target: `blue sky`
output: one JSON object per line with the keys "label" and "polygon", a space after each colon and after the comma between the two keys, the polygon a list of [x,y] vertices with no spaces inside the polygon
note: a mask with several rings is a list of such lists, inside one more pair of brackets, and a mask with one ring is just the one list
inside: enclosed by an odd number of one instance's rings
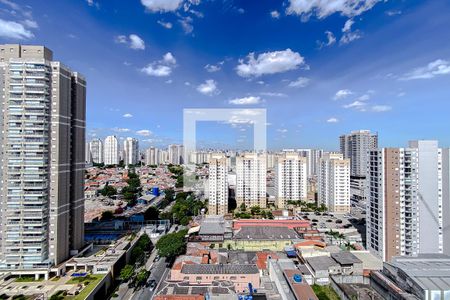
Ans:
{"label": "blue sky", "polygon": [[[438,139],[442,146],[450,146],[450,17],[450,2],[443,0],[422,1],[408,0],[286,0],[282,1],[256,0],[94,0],[24,1],[0,0],[0,43],[43,44],[53,50],[56,59],[85,75],[88,81],[87,114],[88,138],[103,137],[110,134],[138,137],[144,147],[182,141],[183,108],[267,108],[268,147],[272,149],[310,147],[337,149],[339,135],[355,129],[369,129],[379,132],[381,146],[405,146],[410,139]],[[251,125],[231,122],[227,124],[209,122],[198,126],[199,146],[234,147],[245,148],[252,144]]]}

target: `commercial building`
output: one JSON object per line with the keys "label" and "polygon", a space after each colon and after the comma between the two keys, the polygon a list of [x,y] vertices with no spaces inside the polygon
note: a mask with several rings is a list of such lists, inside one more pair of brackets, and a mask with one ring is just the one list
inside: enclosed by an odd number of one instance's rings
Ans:
{"label": "commercial building", "polygon": [[437,141],[416,141],[410,143],[410,148],[386,148],[370,152],[369,163],[367,221],[367,248],[375,253],[385,261],[389,261],[394,256],[412,256],[422,253],[443,253],[445,244],[448,239],[448,228],[443,225],[448,224],[449,212],[448,180],[449,176],[448,159],[448,150],[438,148]]}
{"label": "commercial building", "polygon": [[1,107],[0,121],[1,157],[2,168],[0,172],[1,192],[0,270],[14,274],[42,274],[47,277],[51,267],[64,261],[84,246],[84,180],[85,158],[85,116],[86,82],[82,75],[72,71],[61,63],[53,60],[53,52],[42,46],[26,46],[15,44],[0,45]]}
{"label": "commercial building", "polygon": [[208,196],[208,214],[213,215],[223,215],[228,213],[228,162],[227,157],[223,154],[213,154],[209,162],[209,174],[208,185],[209,189]]}
{"label": "commercial building", "polygon": [[237,207],[240,207],[243,203],[246,207],[259,206],[265,209],[267,200],[266,193],[266,174],[267,170],[266,165],[266,159],[265,155],[254,153],[244,153],[236,158],[236,199]]}
{"label": "commercial building", "polygon": [[342,154],[336,153],[324,153],[322,158],[320,159],[320,163],[318,179],[318,202],[327,206],[330,212],[350,212],[350,159],[344,159]]}
{"label": "commercial building", "polygon": [[139,144],[138,140],[134,138],[129,137],[124,140],[124,164],[127,165],[133,165],[137,164],[140,160],[139,149]]}
{"label": "commercial building", "polygon": [[104,161],[105,165],[118,165],[119,163],[119,146],[117,137],[113,135],[114,136],[108,136],[105,138],[104,145]]}
{"label": "commercial building", "polygon": [[285,153],[279,156],[277,160],[275,185],[277,193],[277,204],[278,208],[285,208],[287,201],[305,201],[307,197],[307,158],[301,156],[297,153],[291,152],[289,153]]}

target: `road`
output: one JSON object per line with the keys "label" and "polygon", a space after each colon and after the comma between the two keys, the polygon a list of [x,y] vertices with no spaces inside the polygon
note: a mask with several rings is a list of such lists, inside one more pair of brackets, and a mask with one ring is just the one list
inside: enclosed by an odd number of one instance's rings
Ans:
{"label": "road", "polygon": [[158,283],[155,289],[151,291],[148,287],[143,287],[136,291],[131,299],[134,300],[147,300],[152,299],[155,292],[157,291],[162,280],[165,280],[167,276],[170,269],[166,267],[166,263],[165,258],[161,258],[160,260],[154,263],[153,262],[153,266],[151,270],[151,274],[149,278],[149,280],[154,280]]}

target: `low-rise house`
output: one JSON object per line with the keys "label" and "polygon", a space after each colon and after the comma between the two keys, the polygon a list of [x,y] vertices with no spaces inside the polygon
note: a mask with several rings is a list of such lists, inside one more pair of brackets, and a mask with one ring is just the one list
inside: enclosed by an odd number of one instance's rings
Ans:
{"label": "low-rise house", "polygon": [[306,259],[306,264],[314,278],[315,283],[321,285],[326,285],[330,283],[329,275],[336,275],[340,273],[340,265],[334,260],[330,257],[326,256],[319,256],[317,257],[311,257]]}
{"label": "low-rise house", "polygon": [[298,241],[298,235],[294,230],[286,227],[271,227],[249,226],[245,226],[236,231],[235,232],[232,240],[226,240],[224,243],[224,247],[240,250],[249,251],[261,251],[265,250],[282,252],[286,246],[289,246]]}
{"label": "low-rise house", "polygon": [[363,275],[363,265],[362,261],[355,256],[355,255],[350,252],[346,251],[342,251],[340,252],[331,254],[332,259],[334,259],[340,266],[340,275],[344,275],[361,276]]}

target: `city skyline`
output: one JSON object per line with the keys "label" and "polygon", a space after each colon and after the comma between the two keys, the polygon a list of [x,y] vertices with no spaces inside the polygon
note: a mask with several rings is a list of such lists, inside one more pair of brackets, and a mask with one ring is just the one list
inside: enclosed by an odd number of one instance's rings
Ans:
{"label": "city skyline", "polygon": [[[449,136],[445,134],[447,100],[450,92],[444,89],[450,70],[448,51],[450,43],[442,29],[449,26],[448,14],[450,7],[445,1],[407,1],[359,1],[360,5],[352,7],[345,2],[332,8],[318,2],[308,7],[301,6],[301,1],[269,1],[257,7],[243,1],[136,1],[124,4],[119,1],[82,1],[56,2],[42,8],[27,1],[0,1],[0,39],[1,43],[44,44],[55,51],[57,59],[84,74],[89,82],[87,101],[87,139],[109,135],[140,138],[141,148],[181,143],[183,108],[267,108],[268,149],[297,148],[322,148],[336,151],[339,147],[337,136],[358,129],[366,129],[379,133],[379,147],[405,147],[408,140],[437,139],[444,148],[450,144]],[[249,124],[228,123],[198,125],[199,143],[213,146],[220,142],[223,147],[250,149],[252,138]],[[73,11],[70,16],[61,15],[59,11]]]}

